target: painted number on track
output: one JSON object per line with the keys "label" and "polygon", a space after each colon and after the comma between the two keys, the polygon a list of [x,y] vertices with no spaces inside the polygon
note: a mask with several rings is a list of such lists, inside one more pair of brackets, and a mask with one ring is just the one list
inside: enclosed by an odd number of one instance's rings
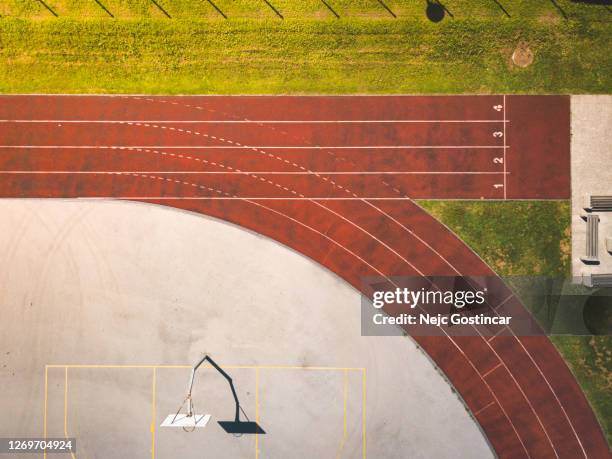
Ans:
{"label": "painted number on track", "polygon": [[502,184],[495,184],[493,185],[495,189],[503,188],[504,185]]}
{"label": "painted number on track", "polygon": [[503,132],[499,131],[494,131],[492,135],[494,136],[492,137],[499,138],[503,137]]}
{"label": "painted number on track", "polygon": [[501,105],[495,105],[494,104],[493,109],[499,112],[503,109],[503,106]]}
{"label": "painted number on track", "polygon": [[501,157],[495,157],[493,160],[494,163],[499,164],[503,164],[503,158]]}

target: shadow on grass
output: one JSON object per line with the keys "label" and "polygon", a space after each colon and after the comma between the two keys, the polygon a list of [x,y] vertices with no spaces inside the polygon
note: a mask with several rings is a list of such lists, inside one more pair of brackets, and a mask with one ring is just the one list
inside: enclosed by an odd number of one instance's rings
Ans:
{"label": "shadow on grass", "polygon": [[610,13],[612,13],[612,0],[570,0],[574,3],[582,3],[592,5],[597,5],[604,6],[606,10]]}
{"label": "shadow on grass", "polygon": [[449,11],[447,7],[438,0],[427,0],[426,15],[429,20],[436,23],[442,21],[446,13],[452,18],[455,16]]}
{"label": "shadow on grass", "polygon": [[378,3],[394,18],[397,18],[396,14],[395,14],[383,0],[377,0]]}
{"label": "shadow on grass", "polygon": [[557,2],[556,0],[550,0],[551,2],[559,12],[565,20],[566,19],[569,18],[568,17],[566,12],[561,7]]}
{"label": "shadow on grass", "polygon": [[110,17],[114,18],[114,15],[99,1],[101,0],[94,0],[98,6],[104,10]]}
{"label": "shadow on grass", "polygon": [[58,17],[58,14],[48,5],[42,0],[36,0],[50,12],[53,16]]}
{"label": "shadow on grass", "polygon": [[340,18],[339,14],[332,8],[330,4],[328,4],[325,0],[321,0],[321,1],[335,17],[338,19]]}
{"label": "shadow on grass", "polygon": [[167,11],[155,0],[150,0],[166,17],[171,18],[171,17]]}
{"label": "shadow on grass", "polygon": [[274,12],[280,19],[284,19],[283,15],[267,0],[263,0]]}
{"label": "shadow on grass", "polygon": [[612,4],[612,0],[570,0],[574,3],[583,3],[597,5],[611,6]]}
{"label": "shadow on grass", "polygon": [[206,0],[224,19],[228,19],[228,18],[220,8],[211,0]]}
{"label": "shadow on grass", "polygon": [[511,16],[505,8],[502,3],[497,0],[493,0],[496,4],[503,12],[509,19]]}

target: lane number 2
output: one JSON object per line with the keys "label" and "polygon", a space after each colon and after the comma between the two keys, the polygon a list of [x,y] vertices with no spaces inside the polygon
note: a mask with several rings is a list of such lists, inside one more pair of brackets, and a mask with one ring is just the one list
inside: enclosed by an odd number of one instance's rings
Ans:
{"label": "lane number 2", "polygon": [[503,158],[501,157],[495,157],[494,159],[493,157],[493,162],[497,164],[503,164]]}

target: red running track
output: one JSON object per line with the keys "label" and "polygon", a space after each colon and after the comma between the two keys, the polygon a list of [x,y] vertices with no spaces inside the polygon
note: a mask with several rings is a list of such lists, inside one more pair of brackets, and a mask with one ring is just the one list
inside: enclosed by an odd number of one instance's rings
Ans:
{"label": "red running track", "polygon": [[[132,199],[180,208],[220,218],[264,234],[311,257],[361,290],[366,276],[433,275],[495,276],[488,266],[444,226],[419,207],[411,198],[490,199],[569,199],[569,97],[486,96],[420,97],[201,97],[0,96],[0,197],[86,197]],[[414,337],[456,387],[500,457],[610,457],[609,446],[583,393],[553,345],[545,336],[517,337],[512,329],[504,328],[492,337],[475,330],[474,336]],[[493,307],[497,313],[529,314],[502,282],[492,281]]]}

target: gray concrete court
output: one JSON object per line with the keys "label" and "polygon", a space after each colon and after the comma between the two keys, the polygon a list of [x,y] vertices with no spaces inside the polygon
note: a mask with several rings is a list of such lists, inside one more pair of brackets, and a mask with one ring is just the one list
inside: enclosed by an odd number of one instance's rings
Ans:
{"label": "gray concrete court", "polygon": [[[449,385],[408,337],[360,337],[359,293],[312,261],[268,239],[214,219],[146,204],[100,201],[0,200],[0,303],[2,314],[0,340],[0,436],[41,436],[45,425],[49,437],[77,436],[80,458],[290,458],[363,458],[364,381],[367,458],[487,458],[493,455],[485,439]],[[183,398],[190,365],[204,352],[209,353],[233,375],[242,404],[251,419],[257,418],[267,435],[235,437],[225,434],[215,421],[231,419],[234,406],[226,382],[209,368],[201,371],[193,394],[197,409],[213,416],[208,427],[190,434],[158,427],[165,416],[176,409]]]}
{"label": "gray concrete court", "polygon": [[579,259],[585,254],[586,238],[586,224],[581,216],[587,214],[583,209],[586,194],[601,195],[612,195],[612,96],[571,96],[571,119],[572,139],[571,143],[572,205],[572,270],[574,278],[579,281],[581,274],[612,273],[612,255],[605,249],[605,237],[612,237],[612,212],[600,212],[599,237],[599,265],[587,265]]}

